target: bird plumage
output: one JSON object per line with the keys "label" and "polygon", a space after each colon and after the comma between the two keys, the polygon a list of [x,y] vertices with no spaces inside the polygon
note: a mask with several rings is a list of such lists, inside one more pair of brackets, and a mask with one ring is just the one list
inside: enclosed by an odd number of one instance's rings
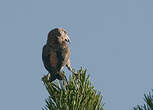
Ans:
{"label": "bird plumage", "polygon": [[49,80],[52,82],[53,81],[56,79],[63,80],[66,85],[66,77],[63,73],[63,68],[66,66],[72,73],[72,69],[70,63],[70,50],[66,42],[70,42],[70,39],[67,34],[65,30],[61,28],[57,28],[52,30],[51,30],[48,35],[47,43],[44,45],[42,53],[42,57],[43,63],[48,72],[49,72],[50,76]]}

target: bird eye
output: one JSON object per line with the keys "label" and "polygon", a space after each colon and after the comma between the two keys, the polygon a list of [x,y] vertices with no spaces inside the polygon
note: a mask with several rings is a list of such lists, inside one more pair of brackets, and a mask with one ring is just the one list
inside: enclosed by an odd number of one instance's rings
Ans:
{"label": "bird eye", "polygon": [[61,31],[61,34],[65,34],[65,32],[63,31]]}

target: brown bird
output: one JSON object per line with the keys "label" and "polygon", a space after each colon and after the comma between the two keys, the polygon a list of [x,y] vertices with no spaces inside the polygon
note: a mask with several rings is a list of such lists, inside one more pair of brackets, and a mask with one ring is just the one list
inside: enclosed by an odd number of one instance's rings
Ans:
{"label": "brown bird", "polygon": [[48,77],[50,81],[51,82],[57,79],[59,80],[63,80],[64,85],[68,84],[67,83],[67,80],[65,75],[63,73],[63,68],[66,66],[72,73],[72,69],[70,63],[70,50],[66,42],[69,42],[70,44],[70,38],[68,36],[66,31],[62,28],[56,28],[52,30],[48,33],[48,36],[47,43],[44,45],[42,53],[42,57],[43,63],[45,67],[49,73],[48,72]]}

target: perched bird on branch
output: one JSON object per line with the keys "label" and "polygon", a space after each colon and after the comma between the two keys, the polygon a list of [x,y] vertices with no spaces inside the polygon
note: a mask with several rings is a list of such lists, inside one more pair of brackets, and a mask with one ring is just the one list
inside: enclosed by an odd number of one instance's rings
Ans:
{"label": "perched bird on branch", "polygon": [[67,81],[66,77],[63,73],[63,68],[66,66],[72,73],[72,69],[70,63],[70,50],[66,42],[69,42],[70,44],[70,38],[68,36],[66,31],[62,28],[56,28],[52,30],[48,33],[48,36],[47,43],[44,45],[42,53],[42,57],[43,63],[45,67],[49,73],[48,74],[49,81],[51,82],[57,79],[59,80],[63,80],[64,85],[67,85]]}

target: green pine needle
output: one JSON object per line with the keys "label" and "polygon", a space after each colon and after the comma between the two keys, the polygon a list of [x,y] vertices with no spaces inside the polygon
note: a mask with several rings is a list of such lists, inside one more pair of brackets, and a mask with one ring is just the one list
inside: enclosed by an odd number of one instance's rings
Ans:
{"label": "green pine needle", "polygon": [[72,75],[69,79],[68,85],[66,86],[66,90],[61,89],[55,84],[48,81],[46,76],[43,77],[42,80],[49,94],[49,96],[46,100],[46,106],[42,108],[44,109],[42,110],[104,110],[104,108],[102,102],[102,97],[101,92],[97,92],[91,84],[90,80],[89,79],[89,75],[86,74],[86,70],[84,70],[81,68],[78,72],[78,80],[75,75]]}
{"label": "green pine needle", "polygon": [[[139,105],[136,106],[138,107],[134,107],[134,110],[153,110],[153,93],[150,92],[148,93],[150,94],[145,94],[144,96],[145,104],[141,106]],[[151,91],[153,92],[153,90]]]}

